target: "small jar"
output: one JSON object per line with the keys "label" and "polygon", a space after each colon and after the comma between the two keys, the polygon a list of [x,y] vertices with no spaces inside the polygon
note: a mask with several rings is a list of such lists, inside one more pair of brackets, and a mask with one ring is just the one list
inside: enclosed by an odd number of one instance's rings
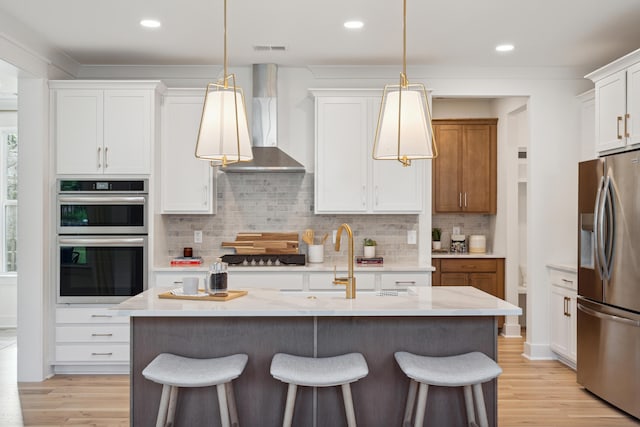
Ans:
{"label": "small jar", "polygon": [[222,262],[221,258],[217,258],[216,262],[210,266],[209,271],[209,276],[207,280],[207,291],[210,295],[227,296],[227,281],[228,263]]}

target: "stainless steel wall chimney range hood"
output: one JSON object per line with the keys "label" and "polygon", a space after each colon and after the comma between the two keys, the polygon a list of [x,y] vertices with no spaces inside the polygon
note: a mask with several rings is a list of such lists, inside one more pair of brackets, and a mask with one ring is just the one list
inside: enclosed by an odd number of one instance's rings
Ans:
{"label": "stainless steel wall chimney range hood", "polygon": [[304,166],[278,148],[277,143],[277,64],[254,64],[253,69],[253,91],[252,114],[252,148],[254,157],[252,161],[235,163],[220,169],[228,173],[251,172],[305,172]]}

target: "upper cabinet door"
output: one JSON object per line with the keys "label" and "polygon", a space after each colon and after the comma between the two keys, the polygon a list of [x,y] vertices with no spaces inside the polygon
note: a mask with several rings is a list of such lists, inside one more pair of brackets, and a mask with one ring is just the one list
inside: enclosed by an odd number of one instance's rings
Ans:
{"label": "upper cabinet door", "polygon": [[[162,198],[161,202],[162,213],[215,214],[216,202],[216,189],[213,175],[215,170],[207,161],[200,160],[195,157],[195,147],[203,108],[204,96],[173,96],[167,95],[164,99],[162,115],[161,162],[160,170]],[[200,95],[203,91],[198,89]]]}
{"label": "upper cabinet door", "polygon": [[152,101],[150,92],[142,90],[106,90],[104,96],[104,173],[130,174],[150,174],[151,168]]}
{"label": "upper cabinet door", "polygon": [[103,90],[86,90],[67,90],[55,92],[55,108],[54,115],[57,169],[58,174],[93,174],[102,172],[103,164]]}
{"label": "upper cabinet door", "polygon": [[622,147],[626,144],[624,132],[624,126],[626,110],[626,71],[620,71],[596,82],[595,86],[596,94],[596,150],[600,152]]}
{"label": "upper cabinet door", "polygon": [[640,63],[630,67],[627,71],[627,112],[629,115],[627,119],[627,124],[628,144],[640,144]]}
{"label": "upper cabinet door", "polygon": [[462,211],[470,213],[495,213],[495,192],[490,190],[496,187],[496,146],[492,143],[493,139],[492,132],[496,131],[495,126],[485,125],[464,125],[463,130],[461,169],[460,167],[462,190]]}
{"label": "upper cabinet door", "polygon": [[369,118],[367,98],[327,97],[317,97],[316,102],[316,151],[315,180],[315,213],[366,212],[368,199],[367,176],[367,165],[371,156],[368,152]]}
{"label": "upper cabinet door", "polygon": [[462,207],[462,193],[459,175],[459,167],[462,157],[462,126],[454,124],[434,125],[434,130],[436,137],[436,142],[439,155],[434,162],[433,167],[433,208],[434,212],[459,212]]}

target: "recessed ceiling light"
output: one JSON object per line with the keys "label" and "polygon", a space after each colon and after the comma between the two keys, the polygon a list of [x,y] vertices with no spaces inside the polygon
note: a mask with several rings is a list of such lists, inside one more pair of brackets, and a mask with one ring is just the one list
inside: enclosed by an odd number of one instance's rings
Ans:
{"label": "recessed ceiling light", "polygon": [[140,25],[147,28],[157,28],[161,26],[161,25],[160,21],[151,19],[144,19],[140,21]]}
{"label": "recessed ceiling light", "polygon": [[499,52],[509,52],[513,50],[514,50],[514,45],[510,44],[502,44],[497,46],[496,46],[495,50]]}
{"label": "recessed ceiling light", "polygon": [[344,27],[348,29],[359,29],[363,28],[364,24],[362,21],[356,20],[350,20],[352,21],[347,21],[344,23]]}

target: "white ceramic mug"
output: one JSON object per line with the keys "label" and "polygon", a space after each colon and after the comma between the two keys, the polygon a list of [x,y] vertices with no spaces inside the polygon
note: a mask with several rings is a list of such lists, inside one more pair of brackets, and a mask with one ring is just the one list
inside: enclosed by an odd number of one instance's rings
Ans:
{"label": "white ceramic mug", "polygon": [[186,295],[196,295],[198,292],[199,278],[195,277],[184,277],[182,280],[183,290],[183,294]]}
{"label": "white ceramic mug", "polygon": [[308,261],[311,263],[322,263],[324,259],[323,260],[324,250],[324,245],[309,245],[308,248]]}

